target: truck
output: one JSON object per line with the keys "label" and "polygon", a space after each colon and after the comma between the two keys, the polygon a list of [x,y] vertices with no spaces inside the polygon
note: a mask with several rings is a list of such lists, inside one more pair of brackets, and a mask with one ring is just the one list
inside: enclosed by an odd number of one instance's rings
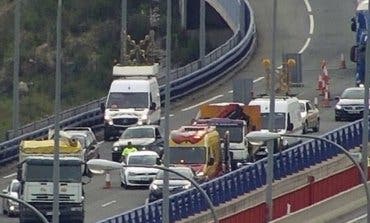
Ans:
{"label": "truck", "polygon": [[[53,184],[54,140],[25,140],[20,143],[19,162],[17,166],[17,178],[21,185],[19,198],[32,205],[46,217],[51,223],[53,211]],[[59,196],[59,218],[61,222],[73,222],[84,223],[84,190],[83,192],[84,177],[88,175],[87,170],[83,161],[83,155],[81,145],[76,141],[72,140],[60,139],[60,163]],[[19,218],[21,223],[28,222],[40,222],[36,215],[27,207],[20,205],[20,209]]]}
{"label": "truck", "polygon": [[126,128],[139,125],[160,124],[161,103],[159,86],[156,77],[159,72],[159,65],[157,64],[146,66],[121,66],[119,64],[113,67],[113,75],[116,79],[112,81],[105,103],[101,103],[101,110],[104,115],[104,140],[107,141],[112,137],[120,136]]}
{"label": "truck", "polygon": [[367,22],[369,17],[368,6],[369,0],[358,1],[360,2],[357,4],[355,16],[351,20],[351,30],[356,33],[356,38],[355,36],[356,41],[355,45],[352,46],[350,52],[350,60],[356,64],[355,82],[356,86],[364,85],[366,55],[367,29]]}
{"label": "truck", "polygon": [[227,131],[229,134],[229,145],[231,169],[234,170],[238,168],[238,166],[255,161],[255,157],[254,155],[256,151],[254,147],[247,142],[245,135],[249,132],[255,130],[259,130],[261,127],[260,110],[260,106],[253,106],[245,105],[242,103],[226,102],[228,103],[222,103],[206,104],[200,107],[200,109],[196,117],[193,121],[192,125],[204,125],[215,126],[220,135],[224,135]]}
{"label": "truck", "polygon": [[228,137],[222,138],[214,126],[183,126],[176,130],[172,130],[170,134],[169,145],[169,153],[170,165],[175,166],[188,166],[194,170],[200,181],[212,179],[221,175],[229,170]]}

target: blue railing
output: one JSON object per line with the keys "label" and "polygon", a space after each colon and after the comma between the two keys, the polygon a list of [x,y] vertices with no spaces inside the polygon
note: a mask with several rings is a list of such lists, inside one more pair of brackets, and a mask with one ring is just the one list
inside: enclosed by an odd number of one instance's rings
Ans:
{"label": "blue railing", "polygon": [[[216,207],[233,199],[262,187],[266,184],[266,171],[267,159],[265,158],[255,163],[224,175],[221,177],[202,184],[201,186],[207,193],[213,203]],[[274,179],[279,180],[327,160],[343,152],[332,144],[319,140],[309,140],[280,153],[274,155]],[[171,222],[183,219],[208,209],[208,205],[200,193],[196,189],[192,189],[170,196],[170,218]],[[123,222],[128,223],[161,222],[161,209],[162,202],[161,200],[112,217],[98,222],[101,223],[110,223]],[[351,149],[361,144],[362,134],[362,120],[359,120],[320,136],[343,146],[347,150]]]}
{"label": "blue railing", "polygon": [[[220,47],[206,56],[205,61],[206,66],[201,67],[197,62],[191,64],[183,69],[177,69],[175,73],[171,73],[171,100],[174,100],[200,89],[215,80],[221,78],[229,71],[235,67],[245,59],[250,57],[256,46],[256,35],[253,12],[250,7],[248,2],[244,0],[243,6],[246,7],[244,20],[247,22],[245,36],[241,36],[241,32],[237,32],[234,36]],[[52,116],[41,121],[32,123],[25,126],[15,132],[9,132],[9,136],[7,141],[0,143],[0,166],[5,164],[18,158],[18,146],[21,140],[28,139],[42,138],[47,137],[48,129],[53,127],[54,121],[54,117]],[[61,115],[62,122],[60,127],[71,126],[82,126],[101,127],[103,116],[99,109],[101,102],[105,102],[103,98],[63,112]],[[164,85],[159,86],[162,99],[164,95]]]}

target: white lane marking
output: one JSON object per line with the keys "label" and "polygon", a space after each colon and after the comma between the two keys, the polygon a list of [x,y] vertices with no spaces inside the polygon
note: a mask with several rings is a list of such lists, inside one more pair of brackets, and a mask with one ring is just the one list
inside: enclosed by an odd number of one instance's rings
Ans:
{"label": "white lane marking", "polygon": [[253,79],[253,83],[259,82],[259,81],[264,79],[266,77],[260,77],[258,78],[254,80]]}
{"label": "white lane marking", "polygon": [[[265,78],[266,77],[260,77],[254,80],[253,79],[253,83],[255,83]],[[233,90],[229,90],[228,92],[229,94],[233,93]]]}
{"label": "white lane marking", "polygon": [[[165,119],[164,115],[163,117],[159,118],[162,120]],[[175,115],[173,114],[168,115],[171,117],[172,117]]]}
{"label": "white lane marking", "polygon": [[309,17],[310,23],[310,27],[309,34],[312,35],[314,31],[314,18],[312,14],[310,14]]}
{"label": "white lane marking", "polygon": [[299,54],[302,54],[308,46],[311,40],[311,38],[307,38],[307,39],[304,45],[299,52]]}
{"label": "white lane marking", "polygon": [[2,177],[5,179],[18,175],[17,174],[17,173],[12,173],[12,174]]}
{"label": "white lane marking", "polygon": [[310,4],[308,0],[304,0],[304,2],[306,6],[308,12],[311,13],[312,10]]}
{"label": "white lane marking", "polygon": [[111,201],[101,205],[103,207],[109,206],[110,205],[116,203],[116,201],[114,200]]}
{"label": "white lane marking", "polygon": [[204,101],[192,106],[182,109],[181,111],[187,111],[200,106],[207,103],[217,99],[218,98],[225,96],[221,94],[222,95],[218,95],[209,99]]}
{"label": "white lane marking", "polygon": [[358,220],[364,220],[366,218],[367,214],[363,214],[365,215],[362,215],[358,217],[347,222],[345,223],[356,223],[360,221]]}

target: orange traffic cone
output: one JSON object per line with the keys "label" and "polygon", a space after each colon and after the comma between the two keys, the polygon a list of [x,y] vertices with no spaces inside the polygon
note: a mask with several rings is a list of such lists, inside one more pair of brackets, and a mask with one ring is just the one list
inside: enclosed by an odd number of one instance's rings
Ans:
{"label": "orange traffic cone", "polygon": [[110,173],[106,172],[105,179],[105,187],[104,185],[103,189],[110,189],[111,188],[111,184]]}
{"label": "orange traffic cone", "polygon": [[346,69],[346,65],[344,55],[342,52],[341,56],[340,65],[340,69]]}
{"label": "orange traffic cone", "polygon": [[330,107],[330,96],[329,87],[329,83],[326,87],[324,95],[324,97],[321,104],[322,106],[322,107],[326,108]]}

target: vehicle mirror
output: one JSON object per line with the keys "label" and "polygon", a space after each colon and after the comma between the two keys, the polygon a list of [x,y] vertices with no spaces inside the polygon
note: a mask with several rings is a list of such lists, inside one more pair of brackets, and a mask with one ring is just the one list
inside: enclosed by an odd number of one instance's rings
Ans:
{"label": "vehicle mirror", "polygon": [[294,125],[291,123],[289,123],[287,129],[287,131],[292,131],[294,129]]}
{"label": "vehicle mirror", "polygon": [[151,110],[155,110],[156,108],[156,103],[154,102],[152,102],[149,109]]}
{"label": "vehicle mirror", "polygon": [[104,113],[105,109],[105,104],[102,102],[100,105],[101,112]]}
{"label": "vehicle mirror", "polygon": [[339,96],[335,96],[335,100],[339,100],[341,98]]}
{"label": "vehicle mirror", "polygon": [[357,26],[356,20],[355,17],[352,17],[351,20],[351,31],[356,32]]}
{"label": "vehicle mirror", "polygon": [[354,46],[352,46],[350,52],[350,60],[353,62],[357,62],[358,60],[358,46],[356,45]]}
{"label": "vehicle mirror", "polygon": [[162,163],[161,159],[159,158],[157,158],[156,161],[156,165],[161,165]]}
{"label": "vehicle mirror", "polygon": [[3,189],[2,192],[3,194],[7,194],[8,193],[7,189]]}
{"label": "vehicle mirror", "polygon": [[83,176],[89,178],[91,178],[93,173],[91,172],[86,163],[84,165],[84,169]]}
{"label": "vehicle mirror", "polygon": [[208,163],[206,164],[210,166],[214,165],[214,161],[215,161],[213,157],[210,157]]}

